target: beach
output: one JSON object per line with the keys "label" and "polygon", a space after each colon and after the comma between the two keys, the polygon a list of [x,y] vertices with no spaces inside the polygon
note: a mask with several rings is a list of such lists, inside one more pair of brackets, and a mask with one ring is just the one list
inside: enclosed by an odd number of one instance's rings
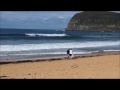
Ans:
{"label": "beach", "polygon": [[[19,12],[21,13],[15,12],[1,12],[1,19],[0,36],[0,79],[120,79],[120,29],[119,25],[118,25],[120,21],[119,16],[117,13],[104,12],[100,13],[96,12],[93,14],[88,13],[87,17],[84,18],[83,12],[79,12],[81,13],[80,17],[78,12],[74,13],[76,17],[74,19],[73,13],[69,13],[62,12],[64,13],[48,12],[47,13],[41,12],[35,12],[37,13],[32,12],[28,13],[29,12]],[[73,55],[70,59],[68,55]],[[108,13],[112,14],[109,17]],[[66,52],[70,50],[70,53]],[[71,19],[73,21],[71,24]],[[100,14],[100,18],[99,15]]]}
{"label": "beach", "polygon": [[63,59],[55,59],[35,61],[27,62],[19,62],[5,63],[1,63],[0,66],[0,78],[3,79],[120,79],[120,53],[116,54],[110,54],[94,55],[90,56],[78,57],[71,59],[61,58]]}

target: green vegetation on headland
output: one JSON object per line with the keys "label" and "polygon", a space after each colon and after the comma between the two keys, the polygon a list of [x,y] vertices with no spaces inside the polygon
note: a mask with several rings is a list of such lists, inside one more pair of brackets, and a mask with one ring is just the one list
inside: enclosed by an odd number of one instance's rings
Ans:
{"label": "green vegetation on headland", "polygon": [[83,11],[85,12],[78,13],[73,16],[68,24],[67,28],[65,29],[68,30],[74,30],[87,31],[85,30],[94,31],[120,31],[120,13],[111,12],[105,11]]}

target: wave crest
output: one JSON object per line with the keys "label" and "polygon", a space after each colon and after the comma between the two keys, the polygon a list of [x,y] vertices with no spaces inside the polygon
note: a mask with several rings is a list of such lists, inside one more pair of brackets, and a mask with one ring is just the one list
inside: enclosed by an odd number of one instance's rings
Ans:
{"label": "wave crest", "polygon": [[37,36],[41,36],[54,37],[58,37],[69,36],[69,35],[62,33],[64,34],[48,34],[36,33],[25,33],[25,35],[34,37]]}

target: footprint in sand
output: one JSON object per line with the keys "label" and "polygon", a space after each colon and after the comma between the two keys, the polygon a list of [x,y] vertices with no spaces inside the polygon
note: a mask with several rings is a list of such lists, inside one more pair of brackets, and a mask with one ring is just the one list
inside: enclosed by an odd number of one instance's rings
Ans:
{"label": "footprint in sand", "polygon": [[3,79],[7,77],[8,76],[0,76],[0,79]]}
{"label": "footprint in sand", "polygon": [[26,75],[32,75],[30,73]]}
{"label": "footprint in sand", "polygon": [[73,68],[77,68],[79,66],[76,64],[71,66]]}

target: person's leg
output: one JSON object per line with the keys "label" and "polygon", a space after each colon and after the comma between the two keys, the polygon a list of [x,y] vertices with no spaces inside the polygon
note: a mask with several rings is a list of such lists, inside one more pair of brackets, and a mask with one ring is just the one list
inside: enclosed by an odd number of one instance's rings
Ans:
{"label": "person's leg", "polygon": [[70,56],[68,53],[68,58],[69,60]]}
{"label": "person's leg", "polygon": [[72,54],[70,54],[70,60],[72,58]]}

